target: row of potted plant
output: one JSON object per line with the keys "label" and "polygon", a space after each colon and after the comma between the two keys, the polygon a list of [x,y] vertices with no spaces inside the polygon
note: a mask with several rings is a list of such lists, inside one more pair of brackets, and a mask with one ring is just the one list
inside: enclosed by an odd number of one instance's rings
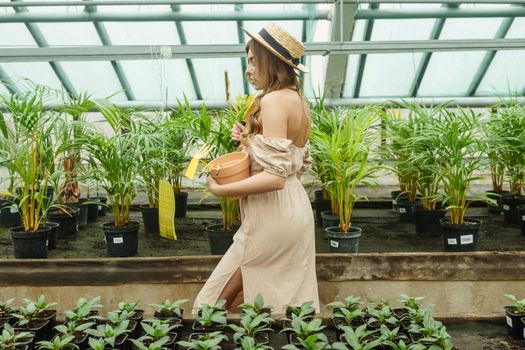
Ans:
{"label": "row of potted plant", "polygon": [[[474,201],[482,201],[494,206],[501,192],[503,179],[508,178],[512,192],[507,196],[503,196],[502,208],[508,221],[525,223],[525,205],[525,198],[522,194],[525,172],[525,108],[518,104],[508,103],[502,104],[490,115],[484,115],[471,109],[452,106],[450,103],[427,108],[417,104],[405,102],[398,103],[397,107],[386,110],[379,106],[333,110],[323,108],[321,99],[319,106],[313,110],[315,128],[312,133],[312,153],[314,173],[322,188],[322,193],[317,194],[314,202],[330,243],[330,251],[347,252],[357,252],[361,229],[351,225],[351,215],[355,201],[366,198],[359,194],[358,186],[377,187],[375,180],[379,171],[393,172],[398,176],[401,189],[393,194],[402,221],[413,221],[415,216],[416,232],[426,236],[443,236],[444,249],[448,251],[474,250],[481,221],[465,216],[468,208]],[[479,173],[490,166],[494,186],[493,193],[486,192],[471,194],[473,182],[481,179]],[[444,217],[448,210],[450,217]]]}
{"label": "row of potted plant", "polygon": [[[350,296],[341,301],[327,305],[333,309],[331,321],[337,335],[337,341],[330,343],[323,331],[326,327],[321,319],[317,318],[311,301],[297,306],[288,305],[279,324],[272,317],[272,307],[265,304],[261,294],[253,302],[239,305],[242,312],[237,319],[228,320],[223,299],[212,305],[203,304],[198,310],[191,328],[192,332],[186,340],[179,339],[184,300],[171,301],[167,300],[160,304],[151,304],[155,309],[154,319],[144,319],[144,312],[138,308],[138,303],[121,302],[118,309],[108,312],[106,319],[100,315],[100,296],[89,300],[80,297],[73,309],[64,311],[65,321],[55,326],[57,312],[51,309],[56,303],[47,303],[43,295],[36,301],[25,299],[24,306],[15,309],[10,306],[14,298],[0,303],[0,347],[6,350],[17,349],[34,344],[40,349],[58,350],[75,348],[101,350],[111,348],[123,349],[132,346],[136,349],[174,349],[177,345],[187,349],[220,349],[227,348],[250,349],[272,349],[270,342],[271,334],[277,329],[286,335],[289,343],[284,349],[446,349],[453,349],[452,342],[444,326],[431,317],[432,305],[424,308],[419,305],[420,297],[401,296],[402,307],[391,309],[388,302],[364,303],[357,297]],[[226,328],[234,332],[230,340],[225,333]]]}

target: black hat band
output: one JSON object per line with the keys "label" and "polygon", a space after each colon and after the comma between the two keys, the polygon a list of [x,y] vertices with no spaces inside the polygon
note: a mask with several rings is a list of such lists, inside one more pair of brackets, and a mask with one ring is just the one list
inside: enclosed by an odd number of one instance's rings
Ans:
{"label": "black hat band", "polygon": [[280,54],[286,59],[292,61],[293,64],[297,66],[300,62],[299,58],[295,58],[291,56],[290,52],[285,48],[278,42],[263,28],[259,33],[260,36],[276,51]]}

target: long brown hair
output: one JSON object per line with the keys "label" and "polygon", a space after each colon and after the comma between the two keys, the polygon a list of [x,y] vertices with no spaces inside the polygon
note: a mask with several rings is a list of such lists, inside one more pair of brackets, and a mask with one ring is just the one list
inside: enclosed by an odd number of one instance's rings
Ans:
{"label": "long brown hair", "polygon": [[246,54],[251,50],[256,63],[255,67],[256,71],[257,80],[261,85],[262,93],[257,96],[254,102],[254,112],[249,116],[246,129],[241,136],[241,140],[245,145],[249,135],[262,133],[262,122],[260,119],[260,100],[268,93],[285,88],[290,88],[294,90],[304,99],[302,92],[300,78],[296,73],[293,68],[278,58],[261,44],[255,40],[251,39],[247,44],[245,48]]}

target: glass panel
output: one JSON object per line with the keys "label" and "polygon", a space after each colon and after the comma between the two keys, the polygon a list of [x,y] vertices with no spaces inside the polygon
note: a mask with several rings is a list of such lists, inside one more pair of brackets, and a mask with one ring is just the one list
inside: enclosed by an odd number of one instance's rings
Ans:
{"label": "glass panel", "polygon": [[101,42],[95,29],[92,23],[79,22],[71,23],[61,22],[63,23],[39,23],[38,26],[50,46],[69,45],[101,45]]}
{"label": "glass panel", "polygon": [[8,89],[1,83],[0,84],[0,95],[10,95],[10,93]]}
{"label": "glass panel", "polygon": [[[418,92],[418,96],[461,96],[465,95],[470,84],[475,75],[486,52],[470,51],[468,52],[438,52],[433,54],[430,61]],[[502,21],[502,18],[465,18],[463,19],[448,19],[445,24],[441,34],[440,39],[488,39],[494,37]]]}
{"label": "glass panel", "polygon": [[0,23],[0,33],[9,33],[9,35],[0,35],[0,46],[32,47],[36,47],[37,46],[34,40],[26,28],[24,24],[18,23]]}
{"label": "glass panel", "polygon": [[44,85],[56,89],[61,89],[62,85],[53,71],[49,63],[43,62],[24,62],[20,63],[3,63],[1,64],[7,75],[16,83],[20,91],[30,91],[35,84]]}
{"label": "glass panel", "polygon": [[393,54],[380,54],[368,55],[364,71],[359,97],[401,96],[408,96],[410,88],[423,54],[421,53],[397,53]]}
{"label": "glass panel", "polygon": [[314,55],[308,57],[307,55],[306,64],[310,69],[310,73],[304,75],[304,88],[303,88],[305,96],[311,99],[315,96],[320,97],[324,92],[325,77],[326,67],[328,56]]}
{"label": "glass panel", "polygon": [[[188,44],[192,45],[201,44],[237,44],[239,43],[237,31],[237,24],[233,21],[210,21],[208,22],[183,22],[183,28]],[[213,36],[209,34],[213,32]]]}
{"label": "glass panel", "polygon": [[91,62],[60,62],[69,79],[77,91],[78,93],[83,92],[91,93],[94,98],[103,98],[117,93],[114,98],[119,100],[122,88],[118,81],[114,70],[109,62],[89,61]]}
{"label": "glass panel", "polygon": [[[81,12],[83,11],[85,7],[83,6],[35,6],[33,7],[26,7],[27,10],[31,12],[40,13],[53,13],[74,12]],[[37,0],[33,2],[45,2],[48,0]]]}
{"label": "glass panel", "polygon": [[230,85],[230,97],[245,93],[243,91],[242,77],[243,75],[241,64],[239,58],[214,58],[210,59],[193,59],[197,78],[199,82],[203,99],[226,100],[224,71],[227,70],[229,75]]}
{"label": "glass panel", "polygon": [[106,28],[111,41],[113,45],[179,45],[180,43],[174,22],[104,22]]}
{"label": "glass panel", "polygon": [[[491,96],[496,94],[505,95],[511,92],[519,91],[523,92],[525,89],[525,67],[522,62],[525,62],[525,50],[506,50],[497,52],[485,76],[479,86],[476,95],[487,95]],[[525,37],[525,18],[516,18],[513,23],[506,36],[507,39],[521,38]]]}
{"label": "glass panel", "polygon": [[352,98],[354,92],[356,81],[357,72],[359,59],[360,55],[348,55],[348,59],[346,71],[346,75],[344,87],[343,92],[343,97]]}
{"label": "glass panel", "polygon": [[120,62],[123,68],[133,92],[137,100],[152,100],[156,101],[168,99],[172,101],[177,98],[182,99],[185,93],[189,100],[196,99],[193,85],[185,61],[181,59],[173,59],[171,60],[156,60],[122,61]]}
{"label": "glass panel", "polygon": [[170,7],[167,5],[112,5],[108,6],[98,6],[97,9],[98,12],[113,13],[141,13],[148,12],[146,13],[163,12],[170,11]]}

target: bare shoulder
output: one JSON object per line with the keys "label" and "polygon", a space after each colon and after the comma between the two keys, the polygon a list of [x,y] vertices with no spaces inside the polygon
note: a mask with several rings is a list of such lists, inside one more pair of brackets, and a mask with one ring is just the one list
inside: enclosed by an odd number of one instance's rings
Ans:
{"label": "bare shoulder", "polygon": [[287,136],[287,123],[289,115],[287,105],[287,97],[280,91],[272,91],[261,98],[261,118],[263,126],[263,135],[267,137],[278,137],[282,138]]}
{"label": "bare shoulder", "polygon": [[297,107],[297,104],[301,102],[299,95],[295,91],[288,89],[279,90],[273,91],[265,95],[261,100],[261,108],[273,106],[279,106],[279,108],[292,108]]}

